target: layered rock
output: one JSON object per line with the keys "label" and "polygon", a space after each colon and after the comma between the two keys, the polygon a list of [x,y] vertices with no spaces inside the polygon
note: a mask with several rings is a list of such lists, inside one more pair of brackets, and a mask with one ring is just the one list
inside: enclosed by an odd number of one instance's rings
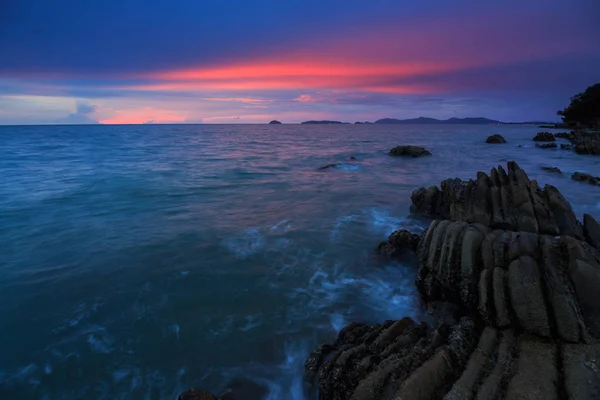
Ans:
{"label": "layered rock", "polygon": [[[600,225],[590,216],[585,216],[583,227],[575,218],[570,206],[554,187],[539,188],[515,163],[509,163],[507,173],[500,167],[488,176],[480,172],[476,181],[449,180],[442,183],[441,188],[422,189],[413,194],[414,208],[444,218],[432,222],[421,238],[417,249],[418,265],[417,285],[425,301],[452,305],[455,313],[434,328],[405,319],[376,325],[352,324],[342,330],[335,343],[318,347],[306,363],[308,378],[317,382],[320,400],[373,400],[377,399],[412,400],[593,399],[600,395],[600,305],[595,294],[600,287],[600,253],[596,248],[600,240]],[[398,241],[403,249],[410,249],[413,238],[409,232],[403,231],[391,236],[386,246]]]}
{"label": "layered rock", "polygon": [[413,211],[430,217],[481,224],[494,229],[504,229],[552,235],[569,235],[578,239],[584,239],[581,225],[577,220],[569,203],[553,185],[547,185],[542,189],[535,180],[530,180],[525,172],[514,162],[508,162],[507,171],[502,167],[493,168],[489,176],[482,172],[478,172],[476,180],[463,181],[457,178],[443,181],[439,189],[435,186],[415,190],[411,195]]}
{"label": "layered rock", "polygon": [[406,156],[417,157],[428,156],[432,153],[420,146],[405,145],[407,146],[398,146],[394,148],[389,151],[389,155],[396,156]]}

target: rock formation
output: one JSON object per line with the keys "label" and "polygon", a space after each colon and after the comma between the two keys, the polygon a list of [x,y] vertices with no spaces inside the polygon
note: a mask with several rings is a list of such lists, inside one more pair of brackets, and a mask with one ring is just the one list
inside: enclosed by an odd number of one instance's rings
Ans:
{"label": "rock formation", "polygon": [[498,134],[495,134],[490,136],[486,139],[486,143],[499,144],[507,143],[507,141],[502,136]]}
{"label": "rock formation", "polygon": [[585,182],[592,185],[600,186],[600,177],[595,177],[587,173],[578,172],[574,172],[572,176],[572,179],[578,181]]}
{"label": "rock formation", "polygon": [[420,146],[415,146],[407,145],[405,146],[398,146],[390,150],[389,154],[393,156],[408,156],[417,157],[428,156],[432,153]]}
{"label": "rock formation", "polygon": [[[343,328],[334,344],[318,346],[306,362],[307,379],[318,386],[319,400],[413,400],[594,399],[600,392],[600,307],[596,294],[600,286],[600,225],[589,216],[585,217],[583,226],[576,220],[569,204],[554,187],[547,185],[542,189],[523,172],[516,163],[508,163],[507,173],[501,166],[493,170],[489,176],[480,171],[475,181],[447,180],[439,188],[419,189],[413,193],[414,210],[443,219],[434,220],[421,238],[417,249],[418,267],[417,287],[427,303],[453,304],[451,314],[429,326],[406,318],[374,325],[354,323]],[[386,247],[409,248],[414,238],[405,230],[391,235]]]}
{"label": "rock formation", "polygon": [[506,170],[500,166],[491,170],[490,176],[480,171],[476,180],[447,179],[438,187],[417,189],[412,196],[414,211],[437,218],[420,237],[405,230],[395,232],[378,250],[391,256],[408,250],[416,253],[418,271],[416,284],[425,302],[438,310],[428,323],[419,323],[407,318],[374,324],[352,323],[342,329],[334,343],[318,345],[305,362],[306,381],[320,400],[569,400],[599,399],[600,389],[600,305],[597,294],[600,287],[600,226],[590,215],[585,215],[583,225],[577,221],[569,204],[554,186],[546,185],[542,190],[515,162],[509,162]]}
{"label": "rock formation", "polygon": [[282,124],[281,122],[276,120],[273,120],[268,123],[270,124],[274,124],[272,125],[278,124]]}
{"label": "rock formation", "polygon": [[535,141],[547,141],[552,142],[556,140],[553,134],[549,132],[540,132],[532,139]]}
{"label": "rock formation", "polygon": [[550,172],[560,174],[562,174],[562,172],[558,167],[544,166],[540,169]]}
{"label": "rock formation", "polygon": [[561,138],[569,140],[575,152],[579,154],[600,155],[600,134],[593,133],[579,132],[573,131],[569,133],[558,133],[554,136]]}
{"label": "rock formation", "polygon": [[401,229],[392,233],[386,242],[381,243],[377,249],[380,254],[387,255],[393,257],[401,256],[408,252],[416,252],[421,238],[419,235],[412,233],[405,229]]}

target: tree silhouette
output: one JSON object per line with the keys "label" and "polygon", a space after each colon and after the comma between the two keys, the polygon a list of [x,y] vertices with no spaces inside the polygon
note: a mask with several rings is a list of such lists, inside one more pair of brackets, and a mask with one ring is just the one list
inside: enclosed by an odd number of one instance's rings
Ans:
{"label": "tree silhouette", "polygon": [[600,128],[600,83],[599,83],[589,87],[582,93],[580,93],[572,97],[569,106],[564,109],[557,112],[562,118],[563,122],[569,126],[579,128]]}

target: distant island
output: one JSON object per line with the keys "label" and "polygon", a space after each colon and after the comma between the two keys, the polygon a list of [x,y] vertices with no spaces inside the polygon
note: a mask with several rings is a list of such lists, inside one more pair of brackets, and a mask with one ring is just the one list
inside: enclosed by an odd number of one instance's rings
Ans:
{"label": "distant island", "polygon": [[502,124],[503,122],[480,117],[472,118],[452,118],[444,120],[441,120],[433,118],[420,117],[418,118],[408,119],[404,119],[386,118],[375,121],[376,124]]}
{"label": "distant island", "polygon": [[276,120],[273,120],[268,123],[270,124],[282,124],[281,122]]}
{"label": "distant island", "polygon": [[339,121],[334,121],[326,120],[316,121],[310,120],[312,121],[307,121],[300,123],[303,124],[347,124],[347,123]]}

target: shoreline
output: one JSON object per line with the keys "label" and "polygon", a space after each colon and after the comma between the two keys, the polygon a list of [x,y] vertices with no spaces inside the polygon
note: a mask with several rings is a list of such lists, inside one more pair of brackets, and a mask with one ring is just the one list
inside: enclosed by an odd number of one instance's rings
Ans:
{"label": "shoreline", "polygon": [[[305,391],[322,400],[336,399],[373,400],[382,398],[397,399],[530,399],[589,398],[600,389],[600,371],[581,366],[600,358],[600,306],[595,305],[594,288],[600,287],[600,225],[590,215],[585,215],[583,224],[577,220],[568,201],[551,185],[540,188],[515,162],[509,162],[507,170],[500,166],[488,175],[479,171],[476,180],[462,181],[455,179],[444,180],[440,187],[421,188],[413,191],[411,212],[434,219],[421,237],[404,230],[395,232],[378,249],[391,257],[412,253],[416,254],[418,273],[416,286],[435,324],[416,323],[409,318],[372,325],[351,323],[342,329],[334,343],[318,345],[305,362]],[[237,398],[224,396],[220,398],[203,391],[190,390],[179,396],[180,400]]]}

